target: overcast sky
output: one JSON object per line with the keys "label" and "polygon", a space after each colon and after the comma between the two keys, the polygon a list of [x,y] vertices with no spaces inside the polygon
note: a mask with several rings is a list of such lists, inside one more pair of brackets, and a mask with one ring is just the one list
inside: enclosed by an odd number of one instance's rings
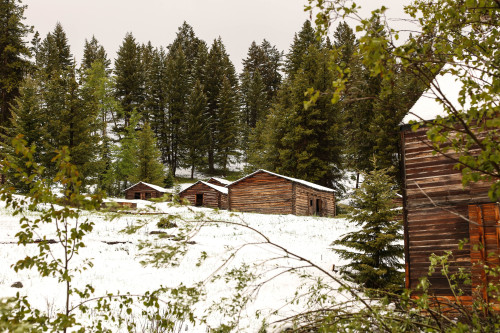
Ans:
{"label": "overcast sky", "polygon": [[[25,15],[27,24],[32,25],[39,31],[42,38],[49,32],[53,30],[57,22],[61,23],[67,34],[73,54],[78,62],[82,57],[84,41],[94,35],[105,48],[110,57],[113,61],[126,33],[131,31],[139,43],[151,41],[154,46],[167,46],[172,42],[179,26],[186,20],[193,27],[198,37],[204,40],[210,45],[214,38],[221,37],[237,70],[241,70],[241,61],[246,57],[248,49],[252,41],[259,43],[265,38],[280,50],[287,52],[293,39],[294,33],[299,31],[308,14],[303,11],[306,0],[134,0],[23,0],[24,4],[28,5]],[[383,5],[390,8],[388,17],[403,17],[403,7],[409,0],[397,1],[361,0],[357,2],[369,11]]]}

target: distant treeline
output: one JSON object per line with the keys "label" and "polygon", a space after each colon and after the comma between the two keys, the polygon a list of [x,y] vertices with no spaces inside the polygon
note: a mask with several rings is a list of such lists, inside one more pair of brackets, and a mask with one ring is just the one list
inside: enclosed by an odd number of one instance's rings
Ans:
{"label": "distant treeline", "polygon": [[[14,1],[6,1],[7,10],[0,10],[1,20],[11,25],[0,44],[2,155],[11,155],[10,139],[21,132],[29,145],[37,145],[35,160],[46,167],[47,176],[54,172],[50,162],[59,147],[68,146],[72,160],[79,169],[85,186],[117,195],[133,182],[140,180],[162,185],[168,174],[175,175],[178,168],[189,168],[192,176],[197,169],[209,174],[227,173],[229,163],[239,160],[249,169],[262,168],[343,190],[340,182],[346,170],[369,171],[372,166],[369,161],[374,155],[380,162],[380,167],[397,166],[398,125],[422,91],[422,87],[408,79],[404,72],[397,76],[392,95],[380,95],[380,79],[369,75],[357,53],[358,41],[351,28],[342,22],[330,38],[322,39],[317,36],[309,20],[305,22],[286,55],[266,40],[250,45],[241,73],[237,74],[220,37],[209,44],[197,37],[192,27],[186,23],[179,27],[175,40],[166,47],[138,43],[130,32],[126,34],[113,63],[95,37],[85,41],[83,59],[76,64],[65,33],[60,23],[42,39],[36,32],[30,44],[25,39],[32,31],[22,23],[23,8]],[[345,84],[347,88],[342,96],[334,95],[333,82]],[[384,34],[383,28],[376,20],[373,24]],[[350,74],[345,78],[346,67]],[[22,190],[22,184],[14,184]]]}

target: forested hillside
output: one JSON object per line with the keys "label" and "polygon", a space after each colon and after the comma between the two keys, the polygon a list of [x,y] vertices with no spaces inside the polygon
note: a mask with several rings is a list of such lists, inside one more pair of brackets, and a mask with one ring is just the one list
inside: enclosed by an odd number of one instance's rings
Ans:
{"label": "forested hillside", "polygon": [[[10,140],[21,133],[30,145],[36,145],[35,161],[47,167],[45,171],[49,177],[54,174],[49,162],[55,155],[56,150],[66,145],[87,189],[106,191],[109,195],[116,195],[132,183],[141,180],[162,186],[169,172],[175,176],[179,168],[190,169],[191,179],[198,170],[210,175],[227,173],[231,163],[242,162],[247,171],[262,168],[303,179],[343,191],[341,182],[346,170],[357,172],[370,171],[369,159],[375,156],[382,167],[397,166],[398,125],[422,91],[422,87],[408,79],[402,69],[393,82],[396,88],[391,95],[380,95],[380,79],[372,77],[357,54],[358,41],[352,29],[345,23],[340,23],[331,36],[319,38],[309,20],[305,22],[286,52],[280,51],[267,40],[250,44],[241,73],[237,73],[221,38],[210,41],[201,40],[187,22],[178,28],[176,38],[168,45],[140,44],[134,37],[133,32],[126,33],[116,55],[109,55],[93,35],[86,40],[82,59],[74,59],[69,44],[63,27],[58,22],[52,32],[42,37],[23,23],[23,8],[14,1],[6,1],[0,18],[11,25],[2,39],[0,69],[2,74],[1,97],[2,155],[10,155]],[[333,93],[332,84],[346,67],[351,71],[350,83],[339,103],[332,104]],[[373,24],[384,34],[383,26],[374,20]],[[22,184],[14,184],[22,191]]]}

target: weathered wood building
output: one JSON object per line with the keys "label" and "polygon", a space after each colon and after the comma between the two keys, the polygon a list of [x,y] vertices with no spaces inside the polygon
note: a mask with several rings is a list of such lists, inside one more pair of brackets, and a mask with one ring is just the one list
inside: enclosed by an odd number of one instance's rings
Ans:
{"label": "weathered wood building", "polygon": [[140,181],[137,183],[124,190],[126,199],[138,199],[147,200],[153,198],[158,198],[162,197],[165,193],[169,193],[170,191],[162,187]]}
{"label": "weathered wood building", "polygon": [[213,177],[206,182],[223,187],[227,187],[228,185],[232,183],[232,182],[225,179]]}
{"label": "weathered wood building", "polygon": [[[474,263],[487,260],[498,261],[500,240],[499,213],[498,203],[492,203],[488,196],[488,190],[491,183],[477,182],[463,188],[461,172],[454,167],[459,154],[448,152],[446,157],[441,154],[433,154],[433,149],[426,135],[427,128],[421,128],[413,133],[409,126],[403,126],[401,133],[404,188],[403,202],[404,206],[405,255],[406,273],[406,288],[415,289],[421,277],[427,277],[431,254],[441,255],[450,250],[453,255],[449,260],[451,274],[458,272],[459,268],[465,268],[473,272],[473,286],[462,286],[466,294],[462,298],[463,302],[472,300],[474,288],[492,281],[478,266],[472,267]],[[436,296],[451,297],[452,294],[446,277],[438,269],[429,279],[431,290]],[[471,242],[459,250],[459,244],[466,238]],[[493,253],[492,259],[487,259],[489,253]],[[479,242],[485,246],[478,247]]]}
{"label": "weathered wood building", "polygon": [[317,216],[335,216],[335,201],[334,190],[329,188],[325,187],[302,180],[280,175],[275,173],[260,169],[228,185],[228,209],[238,211],[271,214],[319,215]]}
{"label": "weathered wood building", "polygon": [[219,186],[212,183],[201,181],[199,181],[185,189],[179,193],[179,198],[188,200],[191,204],[195,206],[201,206],[213,208],[227,209],[228,205],[228,189],[225,187]]}

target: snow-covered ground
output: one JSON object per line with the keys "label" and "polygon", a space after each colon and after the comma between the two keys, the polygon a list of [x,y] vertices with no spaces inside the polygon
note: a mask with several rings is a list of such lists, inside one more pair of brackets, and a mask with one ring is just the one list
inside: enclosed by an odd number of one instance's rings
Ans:
{"label": "snow-covered ground", "polygon": [[[75,275],[75,286],[90,284],[95,288],[95,295],[103,295],[109,292],[139,294],[164,286],[175,287],[182,283],[189,286],[201,281],[205,283],[205,294],[195,307],[198,318],[207,315],[207,325],[215,327],[228,321],[221,312],[208,313],[208,308],[214,304],[222,304],[224,297],[231,301],[234,296],[236,281],[226,282],[223,278],[211,281],[212,273],[220,274],[247,264],[249,271],[262,276],[250,282],[247,292],[255,285],[291,267],[304,266],[305,262],[296,260],[279,248],[266,243],[264,235],[272,242],[314,263],[332,275],[332,265],[340,266],[344,263],[329,249],[331,242],[352,229],[345,219],[313,217],[301,217],[290,215],[269,215],[221,211],[205,208],[174,206],[169,203],[155,203],[138,200],[130,200],[138,203],[138,211],[159,213],[154,215],[120,214],[97,212],[82,212],[82,216],[95,223],[93,231],[84,238],[86,246],[72,263],[73,267],[81,266],[85,258],[93,261],[93,267]],[[52,314],[64,304],[64,287],[53,278],[41,278],[36,270],[23,270],[16,272],[10,267],[25,256],[37,253],[37,244],[19,246],[15,235],[20,229],[18,216],[12,216],[4,203],[0,201],[0,298],[12,296],[17,292],[27,296],[33,306]],[[317,269],[306,269],[290,273],[282,274],[263,285],[252,297],[252,301],[243,309],[237,332],[256,332],[265,318],[268,323],[303,310],[306,305],[302,303],[286,306],[301,285],[314,282],[300,277],[296,272],[306,272],[315,277],[322,277],[324,282],[335,288],[336,283]],[[177,266],[145,266],[140,262],[148,259],[147,248],[141,250],[138,245],[146,241],[157,250],[176,243],[173,239],[162,238],[149,232],[162,230],[170,234],[177,234],[180,228],[160,229],[157,225],[160,218],[175,214],[181,217],[174,221],[180,227],[191,227],[195,229],[191,232],[193,244],[188,245],[186,254],[180,259]],[[43,225],[36,238],[56,239],[53,225]],[[195,326],[186,322],[181,325],[184,332],[206,332],[207,326],[201,323]],[[60,244],[51,244],[55,255],[60,254]],[[17,281],[22,282],[24,288],[18,289],[10,286]],[[129,233],[123,231],[135,226],[137,231]],[[36,218],[39,213],[30,211],[29,217]],[[203,221],[224,221],[229,222],[204,223]],[[256,311],[260,311],[260,317],[256,318]],[[270,314],[277,309],[281,310],[276,314]],[[262,235],[250,229],[258,230]],[[225,263],[223,269],[217,270]]]}

